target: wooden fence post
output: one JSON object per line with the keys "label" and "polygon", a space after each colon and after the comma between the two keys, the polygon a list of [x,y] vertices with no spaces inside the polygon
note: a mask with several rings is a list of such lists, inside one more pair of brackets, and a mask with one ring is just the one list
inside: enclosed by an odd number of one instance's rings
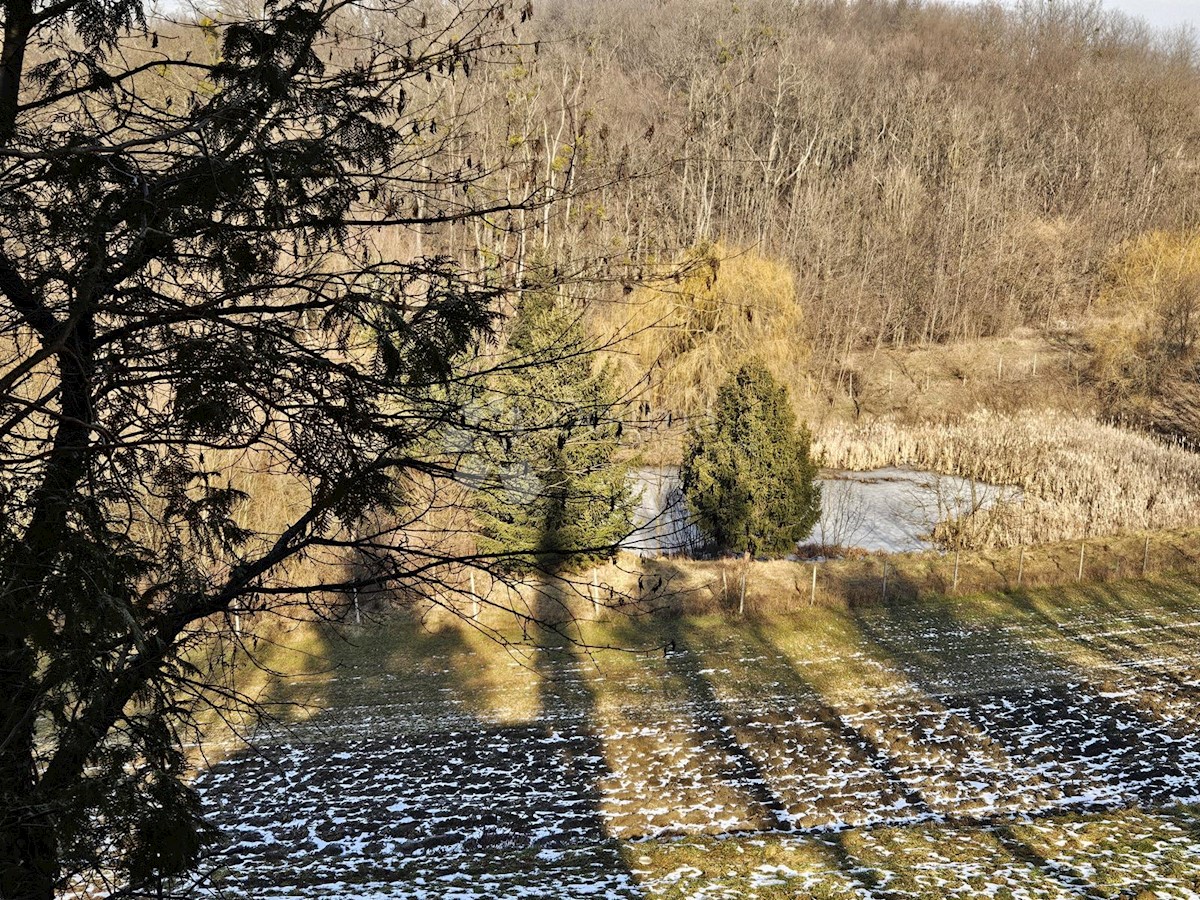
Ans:
{"label": "wooden fence post", "polygon": [[1084,562],[1084,554],[1086,543],[1087,542],[1081,541],[1081,545],[1077,575],[1077,581],[1081,581],[1083,572]]}
{"label": "wooden fence post", "polygon": [[887,595],[888,569],[888,562],[885,558],[884,562],[882,590],[882,600],[886,603]]}
{"label": "wooden fence post", "polygon": [[960,549],[956,548],[955,552],[952,591],[957,592],[959,576],[959,569]]}
{"label": "wooden fence post", "polygon": [[1022,545],[1019,552],[1019,560],[1017,578],[1017,586],[1020,587],[1022,583],[1023,575],[1023,564],[1025,552],[1024,546]]}
{"label": "wooden fence post", "polygon": [[1142,579],[1146,577],[1148,569],[1148,560],[1150,537],[1147,535],[1145,539],[1142,568]]}
{"label": "wooden fence post", "polygon": [[745,604],[747,575],[749,567],[750,555],[748,550],[744,556],[741,577],[741,581],[739,607],[739,616],[744,615],[744,608]]}
{"label": "wooden fence post", "polygon": [[810,606],[815,606],[815,601],[817,577],[817,564],[814,562],[812,569],[811,591],[810,598]]}

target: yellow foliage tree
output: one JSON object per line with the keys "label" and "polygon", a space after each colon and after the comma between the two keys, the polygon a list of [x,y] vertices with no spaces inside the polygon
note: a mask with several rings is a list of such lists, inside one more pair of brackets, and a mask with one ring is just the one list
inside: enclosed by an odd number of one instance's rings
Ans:
{"label": "yellow foliage tree", "polygon": [[676,277],[661,285],[637,289],[618,315],[624,320],[608,323],[630,336],[622,345],[631,377],[652,373],[647,400],[657,409],[688,415],[704,411],[711,405],[719,385],[750,354],[766,360],[773,377],[788,385],[804,377],[809,351],[807,332],[792,273],[784,264],[747,251],[735,251],[717,244],[697,247],[688,253]]}
{"label": "yellow foliage tree", "polygon": [[1172,357],[1186,356],[1194,349],[1200,329],[1200,230],[1190,231],[1153,231],[1138,237],[1119,248],[1112,257],[1101,299],[1103,309],[1134,317],[1134,322],[1159,349]]}

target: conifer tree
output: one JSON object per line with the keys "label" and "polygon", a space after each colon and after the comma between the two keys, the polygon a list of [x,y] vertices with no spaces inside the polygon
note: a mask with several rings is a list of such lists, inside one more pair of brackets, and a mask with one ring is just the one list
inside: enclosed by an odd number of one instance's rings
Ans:
{"label": "conifer tree", "polygon": [[778,384],[763,363],[751,360],[720,386],[710,421],[690,429],[681,475],[685,497],[700,529],[720,552],[782,557],[794,551],[797,543],[810,533],[820,514],[820,487],[816,482],[817,468],[810,456],[810,434],[803,425],[798,426],[784,386]]}
{"label": "conifer tree", "polygon": [[510,568],[550,570],[561,567],[568,558],[575,567],[611,555],[632,529],[633,500],[628,483],[629,466],[617,459],[622,430],[620,393],[610,366],[596,367],[594,351],[575,305],[562,303],[552,292],[527,292],[513,320],[508,342],[509,362],[493,380],[490,417],[508,424],[508,431],[485,440],[481,455],[484,462],[477,499],[480,552],[508,555]]}
{"label": "conifer tree", "polygon": [[534,175],[515,188],[502,152],[479,164],[463,158],[458,137],[480,125],[472,105],[446,99],[474,73],[510,63],[531,4],[518,0],[320,2],[283,0],[225,8],[219,20],[155,20],[143,0],[0,0],[0,505],[0,898],[50,900],[57,896],[163,897],[188,883],[208,840],[188,750],[212,718],[238,721],[255,700],[236,691],[231,656],[250,652],[240,624],[272,618],[337,618],[341,598],[365,592],[394,603],[443,591],[462,562],[458,548],[429,519],[459,497],[460,461],[444,438],[486,376],[475,361],[491,339],[496,308],[517,282],[518,260],[453,256],[452,228],[504,228],[549,201]]}

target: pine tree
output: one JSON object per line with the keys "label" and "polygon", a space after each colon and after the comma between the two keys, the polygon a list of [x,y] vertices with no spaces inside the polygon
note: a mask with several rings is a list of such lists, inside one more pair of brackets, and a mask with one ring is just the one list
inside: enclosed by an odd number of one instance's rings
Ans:
{"label": "pine tree", "polygon": [[810,533],[820,513],[820,488],[816,481],[818,470],[810,455],[810,434],[804,426],[798,426],[784,386],[777,383],[762,362],[748,362],[720,386],[710,422],[691,429],[681,474],[684,494],[699,527],[719,551],[781,557],[794,551],[797,543]]}
{"label": "pine tree", "polygon": [[495,434],[481,445],[482,470],[476,500],[481,553],[510,554],[510,568],[550,570],[582,565],[610,555],[632,528],[633,499],[629,490],[629,466],[616,458],[622,432],[620,395],[610,366],[598,367],[577,307],[561,304],[552,293],[527,292],[512,323],[507,347],[509,358],[503,374],[493,378],[490,416],[508,424],[508,431]]}

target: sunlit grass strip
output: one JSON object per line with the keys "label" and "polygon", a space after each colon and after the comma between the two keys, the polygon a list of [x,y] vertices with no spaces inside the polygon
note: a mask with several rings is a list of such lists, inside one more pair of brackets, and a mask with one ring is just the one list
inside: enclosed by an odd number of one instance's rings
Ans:
{"label": "sunlit grass strip", "polygon": [[993,897],[1009,900],[1066,900],[1071,897],[1118,898],[1193,898],[1200,884],[1200,828],[1191,808],[1158,815],[1132,810],[1098,814],[1057,816],[1029,822],[965,828],[927,825],[897,828],[853,829],[836,834],[793,837],[773,835],[635,842],[624,845],[625,861],[644,890],[652,897],[679,900],[686,898],[735,897],[762,900],[886,897],[894,900]]}
{"label": "sunlit grass strip", "polygon": [[1012,827],[1012,834],[1050,866],[1091,886],[1094,897],[1192,898],[1200,888],[1200,831],[1194,807],[1165,814],[1153,814],[1132,810],[1108,815],[1063,817]]}
{"label": "sunlit grass strip", "polygon": [[689,839],[626,844],[625,852],[626,863],[649,896],[666,900],[727,897],[791,900],[804,897],[813,900],[840,900],[844,898],[873,898],[863,883],[847,872],[833,845],[811,838],[785,838],[764,836],[727,839]]}

